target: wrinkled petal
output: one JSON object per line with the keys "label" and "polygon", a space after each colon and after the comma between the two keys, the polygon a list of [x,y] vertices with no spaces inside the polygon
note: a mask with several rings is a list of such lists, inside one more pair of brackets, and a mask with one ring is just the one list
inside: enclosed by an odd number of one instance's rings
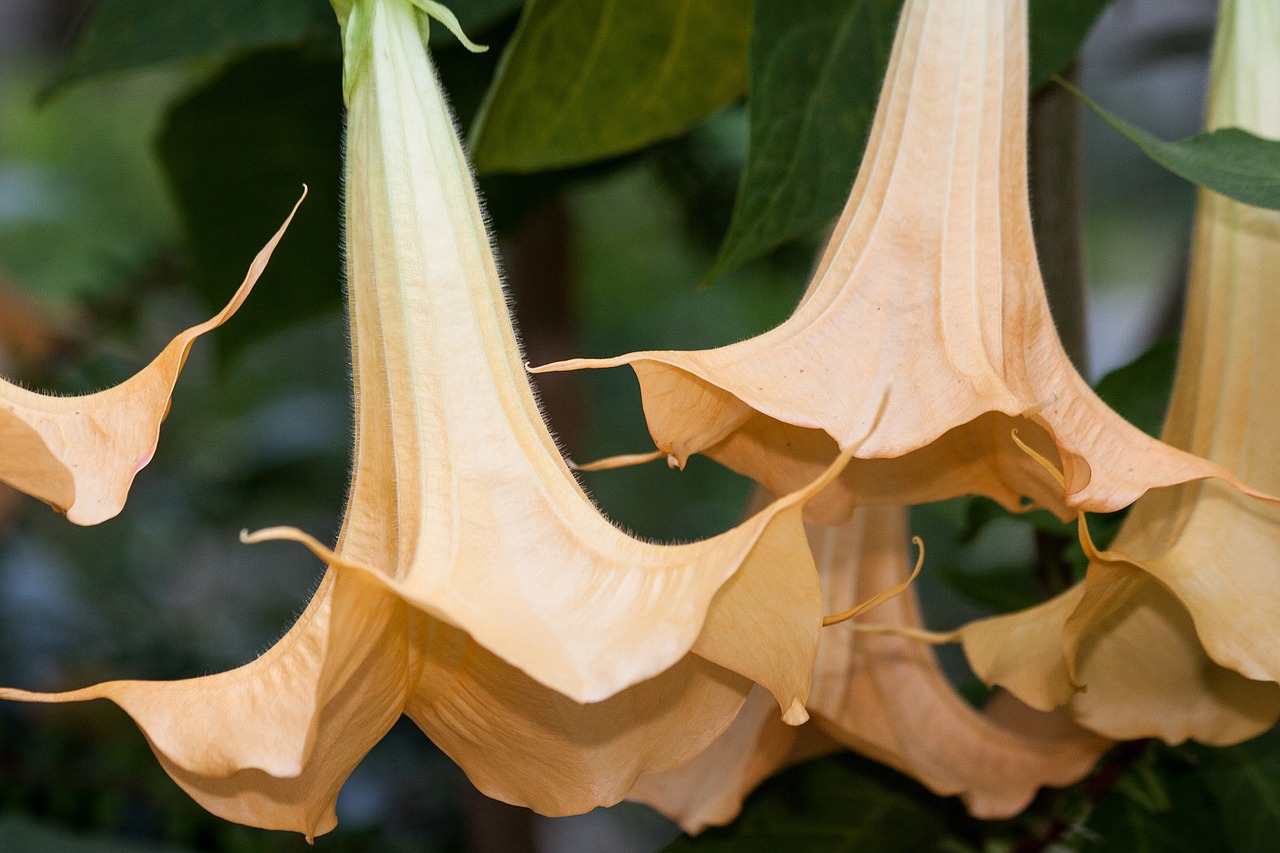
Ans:
{"label": "wrinkled petal", "polygon": [[[1123,508],[1149,489],[1214,476],[1239,484],[1224,468],[1159,443],[1129,425],[1102,403],[1070,365],[1053,327],[1037,263],[1026,193],[1027,44],[1025,0],[911,0],[905,6],[866,153],[853,192],[800,307],[779,328],[747,341],[714,350],[641,352],[610,359],[566,361],[540,370],[630,365],[638,376],[649,430],[657,447],[681,464],[692,453],[704,453],[783,495],[805,483],[839,451],[861,444],[839,485],[811,506],[812,519],[838,524],[860,503],[919,503],[967,493],[985,494],[1016,510],[1026,496],[1068,520],[1076,509],[1107,511]],[[1011,438],[1012,430],[1066,474],[1061,485],[1029,459]]]}
{"label": "wrinkled petal", "polygon": [[[1008,818],[1022,811],[1042,785],[1067,785],[1084,777],[1112,742],[1076,725],[1066,713],[1036,711],[1009,694],[998,692],[981,712],[956,694],[928,648],[914,639],[859,631],[847,622],[825,628],[809,703],[812,720],[796,730],[781,724],[760,691],[752,692],[735,722],[706,752],[682,767],[641,777],[628,797],[652,805],[691,833],[735,818],[746,795],[771,774],[798,761],[842,747],[853,749],[915,778],[940,795],[959,795],[975,817]],[[911,575],[906,544],[906,512],[901,507],[865,507],[841,528],[808,528],[826,594],[826,610],[838,612],[897,585]],[[913,592],[909,591],[876,607],[862,618],[883,628],[919,629],[922,623]],[[1061,642],[1051,647],[1061,661]]]}
{"label": "wrinkled petal", "polygon": [[1236,743],[1268,730],[1280,714],[1280,684],[1249,679],[1209,659],[1187,611],[1168,590],[1138,570],[1117,564],[1090,567],[1090,584],[1097,585],[1083,605],[1085,585],[1081,583],[1042,606],[969,624],[960,633],[972,668],[988,684],[1002,686],[1031,705],[1044,709],[1062,706],[1079,724],[1116,740],[1155,737],[1174,744],[1190,738],[1213,746]]}
{"label": "wrinkled petal", "polygon": [[[1070,700],[1070,709],[1083,724],[1116,737],[1158,737],[1174,743],[1189,738],[1215,744],[1233,744],[1269,728],[1280,715],[1280,646],[1274,629],[1280,614],[1275,578],[1280,559],[1280,508],[1255,501],[1214,480],[1153,491],[1137,502],[1108,552],[1097,553],[1084,536],[1091,559],[1085,583],[1033,612],[1003,617],[965,628],[965,647],[977,672],[1041,707]],[[1264,490],[1280,491],[1280,341],[1274,333],[1280,298],[1274,279],[1280,264],[1280,214],[1249,207],[1203,190],[1198,205],[1187,305],[1175,388],[1163,434],[1164,441],[1215,461]],[[1265,136],[1280,137],[1274,86],[1280,79],[1280,21],[1273,6],[1224,1],[1215,49],[1207,124],[1209,129],[1237,125]],[[1071,673],[1068,695],[1036,688],[1045,678],[1061,689],[1063,668]]]}
{"label": "wrinkled petal", "polygon": [[640,774],[679,765],[703,751],[734,719],[751,687],[749,680],[694,655],[688,655],[666,671],[598,703],[580,704],[548,688],[510,666],[459,631],[439,621],[424,617],[420,644],[425,660],[421,678],[405,711],[438,746],[462,767],[475,786],[486,795],[548,815],[576,814],[621,801]]}
{"label": "wrinkled petal", "polygon": [[825,485],[821,476],[728,533],[702,543],[665,547],[639,541],[617,529],[594,507],[570,472],[543,421],[526,375],[468,166],[409,4],[370,0],[359,5],[370,54],[353,81],[348,117],[346,169],[348,275],[357,406],[356,477],[368,480],[366,495],[352,495],[348,526],[379,540],[365,556],[335,555],[296,531],[272,530],[255,536],[303,539],[333,565],[365,572],[424,613],[447,623],[535,680],[579,702],[600,702],[673,666],[691,651],[769,686],[792,721],[801,721],[821,619],[820,591],[803,532],[800,505]]}
{"label": "wrinkled petal", "polygon": [[119,385],[93,394],[70,397],[42,395],[0,379],[0,481],[50,504],[76,524],[93,525],[114,517],[122,508],[135,475],[151,461],[158,439],[160,425],[168,411],[171,393],[195,339],[225,323],[239,308],[260,276],[295,212],[296,206],[283,225],[253,260],[246,277],[228,304],[214,317],[181,333],[144,369]]}
{"label": "wrinkled petal", "polygon": [[647,773],[640,777],[627,795],[627,799],[647,804],[678,824],[686,833],[697,834],[707,827],[725,825],[738,816],[747,795],[766,779],[789,766],[841,748],[811,725],[791,728],[778,718],[774,701],[766,691],[756,686],[752,691],[731,726],[702,753],[686,763],[665,771]]}
{"label": "wrinkled petal", "polygon": [[1079,688],[1068,668],[1064,650],[1063,629],[1085,593],[1083,584],[1077,584],[1045,603],[1018,612],[977,620],[962,627],[957,633],[972,670],[989,686],[999,685],[1014,694],[1032,708],[1049,711],[1067,704]]}
{"label": "wrinkled petal", "polygon": [[[1010,817],[1022,811],[1042,785],[1063,786],[1084,778],[1111,742],[1076,726],[1063,714],[1044,714],[1014,707],[1013,698],[996,696],[988,710],[980,713],[954,691],[927,645],[906,637],[858,632],[852,623],[840,623],[824,630],[809,707],[815,723],[836,741],[907,774],[941,795],[959,795],[975,816],[989,819]],[[909,577],[911,569],[906,548],[906,513],[904,507],[863,507],[844,528],[811,531],[830,610],[839,611]],[[913,590],[877,606],[861,620],[881,625],[918,629],[923,625]]]}
{"label": "wrinkled petal", "polygon": [[1268,730],[1280,714],[1280,686],[1273,682],[1252,680],[1214,662],[1206,653],[1185,607],[1165,588],[1141,572],[1119,567],[1093,567],[1089,593],[1064,627],[1067,654],[1082,689],[1072,700],[1071,712],[1083,725],[1118,738],[1157,737],[1174,744],[1189,738],[1212,745],[1235,744]]}
{"label": "wrinkled petal", "polygon": [[203,807],[223,818],[262,828],[293,830],[311,837],[330,831],[336,823],[334,806],[340,786],[361,759],[399,717],[414,677],[408,652],[404,605],[358,577],[343,579],[331,574],[326,578],[304,614],[286,636],[256,661],[226,673],[172,682],[116,681],[66,693],[42,694],[0,688],[0,698],[44,702],[65,702],[104,698],[115,702],[137,722],[167,773]]}

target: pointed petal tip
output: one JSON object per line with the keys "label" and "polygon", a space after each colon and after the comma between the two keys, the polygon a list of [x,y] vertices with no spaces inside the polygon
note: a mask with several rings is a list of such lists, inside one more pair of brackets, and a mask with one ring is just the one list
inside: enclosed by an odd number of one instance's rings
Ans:
{"label": "pointed petal tip", "polygon": [[797,697],[792,700],[791,704],[785,711],[782,716],[783,722],[791,726],[800,726],[809,720],[809,714],[802,701]]}

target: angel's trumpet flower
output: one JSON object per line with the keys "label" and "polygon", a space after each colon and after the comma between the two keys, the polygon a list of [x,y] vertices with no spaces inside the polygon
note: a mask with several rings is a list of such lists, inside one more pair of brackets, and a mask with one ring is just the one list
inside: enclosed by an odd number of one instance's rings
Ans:
{"label": "angel's trumpet flower", "polygon": [[[1280,509],[1251,499],[1215,480],[1154,491],[1137,502],[1108,552],[1096,553],[1083,533],[1091,558],[1085,581],[1039,608],[970,625],[961,633],[972,664],[985,680],[1006,685],[1034,705],[1048,707],[1066,702],[1083,725],[1118,738],[1156,736],[1175,743],[1189,737],[1212,744],[1235,743],[1269,728],[1280,715],[1280,665],[1280,587],[1273,587],[1280,562]],[[1174,393],[1163,434],[1165,442],[1211,459],[1262,489],[1280,491],[1280,339],[1275,332],[1280,313],[1280,215],[1201,190],[1197,213],[1186,314]],[[1235,125],[1267,137],[1280,138],[1280,4],[1274,0],[1223,0],[1215,47],[1207,119],[1209,129]]]}
{"label": "angel's trumpet flower", "polygon": [[[923,627],[913,591],[909,591],[876,607],[866,618],[877,623],[876,633],[863,632],[855,621],[825,627],[809,703],[811,720],[799,729],[784,726],[768,711],[767,694],[754,692],[726,734],[689,765],[641,777],[629,796],[654,806],[692,832],[733,819],[747,793],[771,773],[805,758],[845,746],[911,776],[939,795],[959,795],[973,815],[987,819],[1008,818],[1024,810],[1040,787],[1067,785],[1085,776],[1111,742],[1075,725],[1066,714],[1037,712],[1007,693],[998,692],[981,712],[955,693],[929,648],[912,639],[878,632],[891,630],[910,633]],[[808,529],[830,613],[840,611],[910,577],[904,508],[892,506],[860,507],[846,526]]]}
{"label": "angel's trumpet flower", "polygon": [[755,681],[773,692],[788,722],[801,723],[819,639],[823,602],[801,517],[803,503],[838,473],[838,467],[720,537],[668,548],[631,539],[600,516],[569,471],[542,420],[523,367],[469,169],[423,43],[423,12],[452,17],[430,0],[358,0],[338,4],[347,60],[346,240],[357,419],[355,468],[342,535],[333,553],[296,531],[274,530],[250,538],[299,538],[326,556],[331,571],[297,626],[262,658],[234,672],[175,683],[114,682],[59,696],[0,690],[0,696],[41,701],[110,698],[136,718],[169,773],[207,808],[236,821],[315,834],[334,826],[333,800],[345,776],[402,713],[406,713],[490,795],[553,815],[582,811],[621,799],[639,774],[689,761],[727,727]]}
{"label": "angel's trumpet flower", "polygon": [[[918,503],[968,493],[985,494],[1016,510],[1026,496],[1068,520],[1079,509],[1108,512],[1128,505],[1149,488],[1209,477],[1237,480],[1220,467],[1154,441],[1122,420],[1096,397],[1070,364],[1054,331],[1036,258],[1027,197],[1027,0],[908,0],[904,7],[866,153],[851,195],[802,302],[788,320],[770,332],[737,344],[705,351],[641,352],[610,359],[564,361],[539,370],[630,365],[639,379],[646,418],[658,452],[676,466],[699,451],[756,480],[780,495],[817,476],[840,451],[861,444],[836,487],[808,507],[812,520],[838,524],[859,503]],[[1017,445],[1015,429],[1025,443],[1066,470],[1065,484],[1056,483]],[[873,430],[879,404],[889,386],[895,390]]]}
{"label": "angel's trumpet flower", "polygon": [[93,525],[114,517],[123,507],[136,474],[152,460],[161,424],[168,412],[172,391],[195,339],[225,323],[247,298],[292,218],[293,213],[254,259],[244,280],[225,307],[211,319],[190,328],[175,337],[145,368],[124,382],[106,390],[82,396],[53,396],[36,393],[0,379],[0,481],[49,504],[75,524]]}

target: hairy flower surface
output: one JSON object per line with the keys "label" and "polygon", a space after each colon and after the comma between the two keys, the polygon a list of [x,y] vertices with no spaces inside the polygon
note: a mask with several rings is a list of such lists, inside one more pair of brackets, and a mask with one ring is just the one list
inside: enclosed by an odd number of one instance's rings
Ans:
{"label": "hairy flower surface", "polygon": [[[967,626],[961,636],[976,671],[988,682],[1003,684],[1040,708],[1067,703],[1081,723],[1116,738],[1158,737],[1174,743],[1189,738],[1213,744],[1235,743],[1266,730],[1280,717],[1280,649],[1275,629],[1280,619],[1280,590],[1274,586],[1280,559],[1280,508],[1255,501],[1215,480],[1154,491],[1137,502],[1108,552],[1093,552],[1085,581],[1039,608]],[[1174,393],[1163,434],[1165,442],[1211,459],[1263,490],[1280,491],[1280,340],[1275,332],[1280,313],[1280,214],[1244,205],[1203,189],[1199,198],[1185,322]],[[1209,129],[1234,125],[1274,139],[1280,136],[1280,4],[1272,0],[1223,0],[1214,55],[1207,122]]]}
{"label": "hairy flower surface", "polygon": [[639,774],[685,763],[728,727],[755,681],[771,691],[789,723],[802,723],[822,619],[821,591],[801,518],[803,503],[838,474],[838,466],[719,537],[693,544],[661,547],[627,537],[598,513],[569,471],[542,420],[521,360],[470,171],[423,43],[423,12],[449,16],[427,0],[359,0],[338,4],[347,58],[346,236],[357,433],[353,477],[343,530],[333,553],[295,529],[272,529],[246,539],[297,538],[325,556],[331,567],[306,612],[286,637],[259,659],[233,672],[172,683],[114,682],[60,695],[0,691],[0,696],[38,701],[110,698],[135,717],[170,775],[208,809],[236,821],[316,835],[335,825],[334,800],[345,776],[405,712],[489,795],[551,814],[579,812],[621,800]]}
{"label": "hairy flower surface", "polygon": [[254,260],[243,282],[225,307],[211,319],[179,334],[142,370],[118,386],[80,397],[43,395],[0,379],[0,481],[49,504],[75,524],[94,525],[116,516],[123,507],[136,474],[151,461],[158,439],[160,426],[168,412],[173,389],[195,339],[225,323],[247,298],[292,218],[293,212]]}
{"label": "hairy flower surface", "polygon": [[[540,371],[630,365],[639,379],[646,418],[659,454],[680,466],[692,453],[705,453],[782,495],[818,475],[839,452],[860,444],[838,485],[809,507],[811,519],[838,524],[860,503],[910,504],[970,493],[987,495],[1016,510],[1026,496],[1067,520],[1078,509],[1108,512],[1128,505],[1150,488],[1209,477],[1237,480],[1223,468],[1148,438],[1105,406],[1070,365],[1053,327],[1036,258],[1027,197],[1027,0],[907,0],[861,170],[805,297],[788,321],[761,336],[716,350],[641,352],[610,359],[578,359],[540,367]],[[1013,434],[1066,471],[1065,484],[1056,482],[1018,446]]]}
{"label": "hairy flower surface", "polygon": [[[1042,785],[1067,785],[1085,776],[1111,742],[1072,723],[1066,714],[1037,712],[1006,693],[998,692],[981,712],[955,692],[929,649],[912,638],[860,631],[852,621],[825,627],[808,707],[812,720],[798,729],[780,723],[764,692],[753,692],[730,728],[708,750],[685,766],[641,777],[628,797],[651,804],[692,833],[734,819],[746,794],[776,770],[816,755],[847,747],[911,776],[941,796],[959,795],[973,815],[992,820],[1021,813]],[[808,528],[826,596],[826,610],[838,613],[910,577],[904,507],[861,507],[844,527]],[[923,626],[913,591],[909,591],[877,606],[867,617],[881,628],[916,630]]]}

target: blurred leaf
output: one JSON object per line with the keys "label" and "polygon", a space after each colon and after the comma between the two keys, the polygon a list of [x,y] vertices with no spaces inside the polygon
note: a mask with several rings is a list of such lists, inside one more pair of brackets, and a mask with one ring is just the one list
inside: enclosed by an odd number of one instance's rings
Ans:
{"label": "blurred leaf", "polygon": [[1096,392],[1100,398],[1130,423],[1152,436],[1159,436],[1171,397],[1178,354],[1178,339],[1170,337],[1159,341],[1133,361],[1105,375],[1096,385]]}
{"label": "blurred leaf", "polygon": [[756,2],[750,50],[749,133],[748,155],[728,231],[708,280],[712,280],[790,240],[821,228],[838,213],[846,200],[865,144],[903,0],[798,0],[788,3]]}
{"label": "blurred leaf", "polygon": [[968,572],[954,566],[944,564],[938,567],[941,579],[953,590],[971,602],[1002,612],[1011,612],[1039,604],[1046,599],[1029,566],[1022,565],[1006,566],[980,572]]}
{"label": "blurred leaf", "polygon": [[1196,753],[1201,763],[1201,772],[1221,819],[1221,832],[1233,853],[1265,853],[1276,849],[1277,840],[1280,836],[1280,734],[1273,730],[1243,744],[1226,748],[1212,749],[1197,746]]}
{"label": "blurred leaf", "polygon": [[173,110],[160,139],[160,152],[188,233],[197,287],[212,307],[221,304],[242,278],[252,258],[280,223],[307,183],[308,196],[244,310],[219,333],[219,339],[241,345],[295,321],[341,306],[339,177],[341,169],[342,123],[339,62],[302,59],[296,52],[282,51],[254,55],[232,66]]}
{"label": "blurred leaf", "polygon": [[[478,35],[521,8],[526,0],[449,0],[447,6],[456,16],[462,30],[470,37]],[[430,45],[434,48],[457,45],[459,41],[443,26],[436,25],[430,28]],[[484,42],[491,50],[494,45]]]}
{"label": "blurred leaf", "polygon": [[179,3],[168,0],[98,0],[82,28],[68,61],[53,83],[54,87],[101,74],[187,58],[221,56],[267,47],[292,46],[326,37],[337,44],[338,30],[335,16],[328,0],[197,0]]}
{"label": "blurred leaf", "polygon": [[183,848],[168,846],[161,847],[150,844],[132,844],[107,835],[97,838],[80,836],[59,828],[16,817],[0,817],[0,851],[22,851],[26,853],[179,853]]}
{"label": "blurred leaf", "polygon": [[1029,0],[1030,86],[1033,91],[1048,82],[1052,75],[1060,72],[1073,59],[1101,13],[1112,0]]}
{"label": "blurred leaf", "polygon": [[471,152],[480,172],[527,172],[578,164],[623,153],[678,134],[745,91],[749,21],[747,0],[649,0],[640,4],[621,0],[531,0],[501,63],[496,79],[473,127]]}
{"label": "blurred leaf", "polygon": [[1108,112],[1069,82],[1058,78],[1058,82],[1078,97],[1105,121],[1165,169],[1195,184],[1247,204],[1270,209],[1280,209],[1280,141],[1260,137],[1236,127],[1218,129],[1181,140],[1165,142]]}
{"label": "blurred leaf", "polygon": [[813,761],[772,778],[747,800],[741,815],[729,826],[708,830],[696,837],[681,837],[666,848],[664,853],[690,853],[724,851],[728,853],[777,853],[834,853],[838,851],[875,851],[879,853],[916,853],[934,848],[946,829],[947,802],[933,797],[918,786],[866,760],[846,755]]}
{"label": "blurred leaf", "polygon": [[136,75],[126,80],[104,80],[80,88],[55,102],[37,108],[32,97],[44,69],[30,64],[19,71],[7,70],[0,79],[0,277],[41,297],[64,299],[115,296],[138,279],[139,273],[175,242],[177,227],[162,175],[149,150],[165,107],[183,81],[167,74]]}
{"label": "blurred leaf", "polygon": [[1229,853],[1222,840],[1224,827],[1218,822],[1214,806],[1204,783],[1191,764],[1168,748],[1158,747],[1151,752],[1151,760],[1137,763],[1097,805],[1088,822],[1087,842],[1081,849],[1090,853]]}

